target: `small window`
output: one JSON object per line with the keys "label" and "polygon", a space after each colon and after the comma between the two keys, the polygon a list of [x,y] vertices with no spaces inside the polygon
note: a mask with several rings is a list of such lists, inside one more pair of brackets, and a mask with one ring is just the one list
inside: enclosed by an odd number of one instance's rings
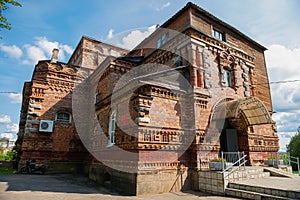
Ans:
{"label": "small window", "polygon": [[161,45],[161,38],[158,38],[157,41],[157,45],[156,45],[158,49]]}
{"label": "small window", "polygon": [[66,112],[58,112],[56,115],[56,116],[55,120],[60,122],[64,122],[69,123],[71,122],[71,114],[70,114]]}
{"label": "small window", "polygon": [[169,140],[168,136],[169,135],[165,134],[163,136],[163,142],[170,142],[167,140]]}
{"label": "small window", "polygon": [[225,42],[226,41],[225,34],[221,32],[214,29],[213,28],[212,33],[213,37],[220,40]]}
{"label": "small window", "polygon": [[98,92],[97,92],[94,97],[94,104],[97,104],[98,103],[100,99],[100,94],[102,93]]}
{"label": "small window", "polygon": [[226,86],[231,87],[233,86],[232,81],[232,75],[231,71],[230,71],[226,69],[224,69],[224,82]]}
{"label": "small window", "polygon": [[163,33],[157,40],[157,48],[159,48],[165,44],[169,39],[169,33],[167,32]]}
{"label": "small window", "polygon": [[150,141],[151,139],[151,135],[149,133],[145,133],[147,134],[144,134],[144,141]]}
{"label": "small window", "polygon": [[175,57],[174,60],[176,67],[182,66],[183,64],[182,58],[180,52],[181,51],[176,51]]}
{"label": "small window", "polygon": [[109,125],[109,137],[108,144],[109,146],[114,144],[115,142],[115,129],[116,117],[116,113],[117,112],[113,111],[110,116]]}
{"label": "small window", "polygon": [[169,39],[169,36],[167,32],[163,34],[162,33],[161,40],[162,45],[166,43]]}

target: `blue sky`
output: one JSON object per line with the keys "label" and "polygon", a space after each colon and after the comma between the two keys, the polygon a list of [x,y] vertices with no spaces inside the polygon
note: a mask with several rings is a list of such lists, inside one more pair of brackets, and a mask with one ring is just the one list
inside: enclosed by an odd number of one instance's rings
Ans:
{"label": "blue sky", "polygon": [[[16,94],[10,93],[0,93],[0,136],[15,138],[21,105],[20,98],[24,81],[29,81],[38,59],[50,59],[52,47],[59,47],[60,51],[59,60],[67,62],[72,52],[78,43],[82,35],[89,36],[99,40],[105,41],[121,33],[135,35],[141,37],[151,31],[151,27],[164,22],[184,6],[188,1],[180,0],[113,0],[109,1],[99,0],[89,0],[85,1],[73,0],[25,0],[20,0],[22,7],[11,7],[3,13],[8,18],[12,26],[12,31],[1,30],[0,51],[0,92],[16,92]],[[228,1],[220,0],[196,0],[191,1],[217,17],[230,24],[269,49],[266,53],[266,58],[269,75],[271,81],[299,80],[300,58],[300,15],[298,10],[300,6],[300,1],[296,0],[232,0]],[[296,131],[300,123],[300,82],[271,84],[274,109],[277,113],[272,118],[277,121],[281,143],[281,149],[285,150],[285,145]]]}

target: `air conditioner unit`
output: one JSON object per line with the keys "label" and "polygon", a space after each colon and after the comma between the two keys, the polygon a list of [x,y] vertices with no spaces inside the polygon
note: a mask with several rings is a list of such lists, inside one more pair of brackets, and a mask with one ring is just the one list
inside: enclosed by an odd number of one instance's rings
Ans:
{"label": "air conditioner unit", "polygon": [[39,131],[42,132],[52,132],[53,130],[53,121],[49,120],[40,120]]}

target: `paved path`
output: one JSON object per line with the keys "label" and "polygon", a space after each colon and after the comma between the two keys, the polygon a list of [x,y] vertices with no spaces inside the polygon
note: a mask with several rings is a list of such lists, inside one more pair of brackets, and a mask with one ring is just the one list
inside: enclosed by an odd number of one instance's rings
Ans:
{"label": "paved path", "polygon": [[265,178],[257,179],[253,179],[238,181],[238,183],[244,184],[261,187],[273,188],[277,189],[286,190],[296,191],[300,192],[300,176],[298,175],[293,175],[292,178],[280,177],[276,177],[272,176]]}
{"label": "paved path", "polygon": [[206,199],[211,200],[232,200],[237,198],[230,198],[217,196],[213,196],[199,192],[191,191],[184,193],[183,192],[141,196],[137,197],[133,196],[123,196],[98,186],[93,182],[83,176],[61,175],[25,175],[18,174],[14,175],[4,175],[0,176],[0,200],[65,200],[82,200],[80,199],[88,200],[92,199],[103,200],[153,200],[195,200],[193,199],[202,200]]}

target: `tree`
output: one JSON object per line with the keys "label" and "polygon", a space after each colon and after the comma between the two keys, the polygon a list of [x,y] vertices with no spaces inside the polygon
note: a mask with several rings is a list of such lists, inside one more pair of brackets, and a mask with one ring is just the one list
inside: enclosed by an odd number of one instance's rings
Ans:
{"label": "tree", "polygon": [[5,137],[1,137],[3,138],[0,138],[0,142],[8,142],[9,140],[9,139]]}
{"label": "tree", "polygon": [[5,29],[11,30],[11,26],[7,19],[4,17],[3,16],[3,12],[8,9],[8,4],[12,4],[10,5],[21,7],[21,4],[14,0],[0,0],[0,30],[4,28]]}
{"label": "tree", "polygon": [[288,145],[287,146],[287,151],[290,155],[294,157],[299,157],[300,159],[300,126],[299,126],[297,131],[299,131],[293,136],[292,137]]}

